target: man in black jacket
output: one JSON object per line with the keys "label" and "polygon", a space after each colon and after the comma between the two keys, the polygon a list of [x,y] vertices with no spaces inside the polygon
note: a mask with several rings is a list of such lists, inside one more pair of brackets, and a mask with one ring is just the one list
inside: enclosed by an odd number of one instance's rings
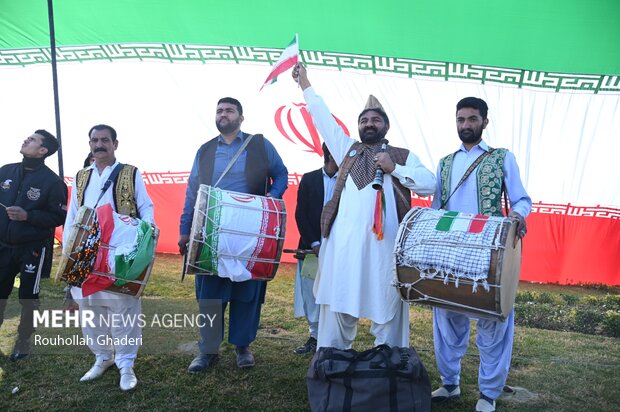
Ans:
{"label": "man in black jacket", "polygon": [[[322,238],[321,233],[320,219],[324,204],[331,199],[337,176],[338,166],[324,142],[322,146],[324,158],[324,167],[304,174],[301,179],[298,190],[295,217],[300,236],[298,249],[303,250],[312,250],[312,254],[318,257]],[[295,349],[294,353],[300,355],[313,354],[316,350],[319,316],[319,305],[316,304],[313,292],[314,280],[317,271],[308,269],[312,256],[302,255],[297,257],[298,261],[296,275],[294,313],[296,317],[305,317],[309,326],[309,337],[305,344]]]}
{"label": "man in black jacket", "polygon": [[3,322],[7,300],[12,290],[16,275],[20,273],[19,299],[21,306],[21,315],[16,344],[10,359],[16,361],[28,355],[30,351],[30,337],[34,331],[33,322],[33,311],[38,309],[41,273],[43,269],[47,242],[56,226],[62,225],[66,217],[68,190],[62,179],[44,164],[45,158],[56,152],[59,146],[55,137],[45,130],[37,130],[23,142],[20,152],[23,156],[22,162],[4,165],[0,170],[0,326]]}

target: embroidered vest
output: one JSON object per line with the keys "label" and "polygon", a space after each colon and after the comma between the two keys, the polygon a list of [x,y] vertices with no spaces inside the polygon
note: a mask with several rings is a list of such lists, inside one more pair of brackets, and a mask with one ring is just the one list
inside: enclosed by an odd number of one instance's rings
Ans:
{"label": "embroidered vest", "polygon": [[[321,231],[324,238],[328,237],[332,226],[338,211],[341,194],[348,176],[353,165],[365,151],[373,148],[356,141],[351,147],[339,167],[338,176],[332,197],[324,206],[321,216]],[[400,222],[411,208],[411,192],[396,179],[392,179],[398,221]],[[401,165],[405,164],[410,150],[388,146],[387,151],[394,163]]]}
{"label": "embroidered vest", "polygon": [[[120,214],[139,218],[135,193],[135,181],[137,170],[135,166],[124,164],[121,170],[115,180],[113,190],[113,197],[115,210]],[[79,206],[83,206],[85,189],[88,185],[93,168],[86,168],[79,171],[76,178],[77,200]]]}
{"label": "embroidered vest", "polygon": [[[500,148],[495,150],[484,158],[474,171],[476,176],[478,189],[477,193],[478,207],[478,213],[483,215],[498,216],[503,216],[502,203],[503,169],[504,160],[507,149]],[[440,160],[440,174],[442,190],[442,203],[445,203],[451,192],[450,182],[454,153],[445,157]]]}

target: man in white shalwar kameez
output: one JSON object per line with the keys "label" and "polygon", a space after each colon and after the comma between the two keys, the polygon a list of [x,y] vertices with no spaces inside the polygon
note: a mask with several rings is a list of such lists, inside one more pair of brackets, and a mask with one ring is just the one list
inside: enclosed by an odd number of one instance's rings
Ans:
{"label": "man in white shalwar kameez", "polygon": [[[141,312],[140,299],[129,295],[120,295],[100,290],[84,298],[81,287],[71,287],[72,298],[78,303],[81,311],[93,311],[96,321],[102,317],[111,319],[110,324],[95,322],[94,328],[86,324],[81,329],[90,349],[96,357],[94,366],[81,377],[82,382],[93,380],[101,377],[106,370],[115,363],[121,373],[120,388],[125,391],[135,388],[137,381],[133,368],[141,342],[141,329],[139,319]],[[63,234],[63,245],[67,245],[69,227],[73,224],[80,206],[94,207],[109,204],[119,213],[124,214],[119,208],[119,199],[123,193],[118,191],[123,189],[117,183],[125,170],[133,176],[129,196],[122,196],[134,200],[130,202],[140,219],[154,224],[154,211],[153,204],[146,190],[140,171],[131,165],[123,165],[115,181],[111,184],[97,203],[103,187],[118,164],[114,153],[118,146],[115,129],[106,125],[96,125],[89,131],[89,144],[95,160],[93,164],[79,172],[73,183],[70,202]],[[115,321],[115,319],[130,319],[136,321]],[[83,180],[86,188],[77,189],[82,186]]]}
{"label": "man in white shalwar kameez", "polygon": [[[358,318],[366,318],[372,321],[370,331],[375,338],[375,345],[383,344],[405,347],[409,346],[409,306],[403,303],[396,288],[392,284],[395,274],[395,264],[393,250],[399,223],[411,206],[410,190],[422,196],[432,195],[435,185],[434,174],[422,165],[418,157],[407,150],[389,146],[381,152],[382,140],[389,129],[389,119],[378,101],[372,95],[358,120],[359,133],[362,143],[348,137],[334,119],[322,98],[315,93],[308,80],[305,68],[300,64],[293,69],[293,77],[303,89],[307,107],[319,132],[340,168],[339,177],[332,200],[324,208],[322,219],[324,241],[319,258],[319,268],[314,288],[316,301],[320,306],[319,328],[317,346],[350,349],[356,335]],[[371,185],[378,167],[383,170],[383,189],[385,197],[385,213],[375,210],[377,191]]]}

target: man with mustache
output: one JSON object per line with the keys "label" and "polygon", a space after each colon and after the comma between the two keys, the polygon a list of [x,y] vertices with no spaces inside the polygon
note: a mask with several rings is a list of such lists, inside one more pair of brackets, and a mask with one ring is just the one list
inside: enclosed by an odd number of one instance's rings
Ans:
{"label": "man with mustache", "polygon": [[[318,338],[317,346],[350,349],[356,335],[358,318],[371,319],[370,331],[375,338],[375,345],[384,344],[402,347],[409,347],[409,307],[401,299],[397,290],[392,285],[395,264],[393,250],[399,223],[411,206],[411,190],[422,196],[432,195],[435,185],[434,174],[424,167],[416,155],[406,149],[388,146],[382,152],[382,141],[390,127],[388,116],[373,95],[357,119],[361,143],[347,136],[334,119],[322,98],[315,93],[308,79],[305,67],[299,63],[293,70],[293,76],[303,90],[308,109],[314,122],[339,166],[339,174],[332,199],[325,205],[321,219],[323,240],[319,257],[319,269],[314,288],[316,300],[320,307]],[[371,184],[379,167],[383,172],[383,188],[385,200],[381,200],[381,194]]]}
{"label": "man with mustache", "polygon": [[[511,207],[510,216],[518,220],[517,235],[523,239],[527,231],[525,220],[531,210],[531,199],[522,184],[514,155],[506,149],[491,149],[482,138],[483,131],[488,125],[488,106],[484,100],[474,97],[467,97],[458,102],[456,108],[456,121],[457,131],[462,144],[458,151],[441,159],[437,171],[437,185],[432,207],[451,211],[496,216],[503,216],[502,205],[502,188],[504,184]],[[495,411],[495,400],[501,393],[506,381],[510,365],[514,330],[514,310],[504,322],[477,318],[477,344],[480,354],[479,384],[480,398],[476,406],[476,411],[485,412]],[[434,343],[437,366],[442,379],[442,386],[432,393],[433,402],[443,402],[460,397],[459,381],[461,360],[467,350],[470,327],[470,316],[444,309],[433,308]],[[469,172],[468,176],[459,184],[464,175]],[[480,158],[479,164],[474,163]]]}
{"label": "man with mustache", "polygon": [[[140,172],[135,166],[119,163],[114,155],[118,147],[117,131],[109,125],[99,124],[91,128],[88,134],[90,149],[95,161],[91,165],[79,171],[73,182],[71,198],[63,235],[63,244],[67,246],[69,227],[74,223],[79,207],[86,206],[93,208],[108,204],[119,214],[141,219],[154,224],[154,209]],[[136,322],[95,322],[94,328],[87,324],[82,327],[83,335],[96,358],[94,365],[79,380],[83,382],[99,379],[107,369],[116,364],[121,373],[120,384],[121,390],[126,391],[134,389],[138,382],[133,368],[141,342],[141,328],[138,320],[141,313],[141,299],[133,296],[117,294],[101,290],[87,296],[83,296],[83,288],[71,287],[72,298],[78,303],[80,310],[94,311],[95,319],[130,319]],[[109,179],[113,179],[110,185],[105,191],[101,190]]]}
{"label": "man with mustache", "polygon": [[60,145],[55,137],[45,130],[37,130],[23,142],[20,152],[23,156],[22,162],[4,165],[0,169],[0,327],[3,322],[7,300],[12,291],[16,275],[20,272],[19,300],[21,307],[21,313],[17,339],[10,360],[16,361],[27,356],[31,349],[31,336],[34,331],[33,322],[33,311],[39,309],[39,298],[40,284],[49,239],[53,236],[55,227],[62,224],[66,216],[67,188],[62,179],[44,164],[45,159],[57,151]]}
{"label": "man with mustache", "polygon": [[[287,187],[288,172],[274,146],[260,134],[251,136],[241,131],[241,125],[244,119],[242,105],[238,100],[230,97],[224,97],[218,101],[215,116],[216,126],[221,134],[202,145],[197,152],[189,177],[184,207],[180,220],[180,229],[179,250],[182,255],[186,254],[190,235],[195,204],[200,184],[219,187],[224,190],[277,198],[281,198]],[[200,325],[199,353],[187,368],[189,373],[205,372],[219,360],[219,350],[224,334],[224,323],[223,314],[229,305],[229,342],[236,347],[236,363],[239,368],[252,368],[255,364],[255,358],[250,349],[250,345],[256,337],[267,285],[265,281],[250,280],[234,282],[227,278],[208,275],[197,275],[195,280],[196,296],[202,313],[207,316],[206,310],[201,303],[216,300],[221,302],[221,315],[216,322],[220,322],[217,328]],[[238,158],[231,163],[238,152]],[[225,174],[226,166],[231,166]],[[247,147],[241,147],[247,141]]]}

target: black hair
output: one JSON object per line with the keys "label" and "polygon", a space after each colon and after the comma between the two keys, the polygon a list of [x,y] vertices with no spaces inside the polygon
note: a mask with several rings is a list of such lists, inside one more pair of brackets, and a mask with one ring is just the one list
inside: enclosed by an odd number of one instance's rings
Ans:
{"label": "black hair", "polygon": [[386,113],[380,108],[369,108],[365,109],[359,114],[358,119],[358,125],[362,116],[366,113],[370,111],[373,111],[379,113],[383,119],[386,124],[389,125],[389,119]]}
{"label": "black hair", "polygon": [[488,107],[487,103],[483,100],[479,98],[475,97],[467,97],[460,100],[457,104],[456,109],[457,113],[461,108],[470,108],[477,109],[483,119],[487,118],[488,111]]}
{"label": "black hair", "polygon": [[94,158],[94,157],[92,153],[93,152],[89,152],[88,156],[85,158],[84,162],[83,167],[86,168],[90,166]]}
{"label": "black hair", "polygon": [[59,148],[59,144],[56,138],[52,134],[47,131],[43,129],[39,129],[34,132],[34,134],[37,134],[43,137],[42,142],[42,146],[48,149],[48,151],[45,157],[48,157],[54,154]]}
{"label": "black hair", "polygon": [[329,161],[329,157],[332,155],[324,141],[322,144],[323,155],[324,157],[324,163],[328,163]]}
{"label": "black hair", "polygon": [[112,141],[116,141],[117,139],[117,135],[116,130],[112,127],[108,125],[102,124],[101,124],[93,126],[89,131],[88,134],[89,140],[94,129],[95,130],[109,130],[111,134],[112,140]]}
{"label": "black hair", "polygon": [[219,100],[217,104],[225,103],[232,104],[236,106],[239,113],[239,115],[243,115],[243,109],[241,104],[238,100],[231,97],[224,97]]}

